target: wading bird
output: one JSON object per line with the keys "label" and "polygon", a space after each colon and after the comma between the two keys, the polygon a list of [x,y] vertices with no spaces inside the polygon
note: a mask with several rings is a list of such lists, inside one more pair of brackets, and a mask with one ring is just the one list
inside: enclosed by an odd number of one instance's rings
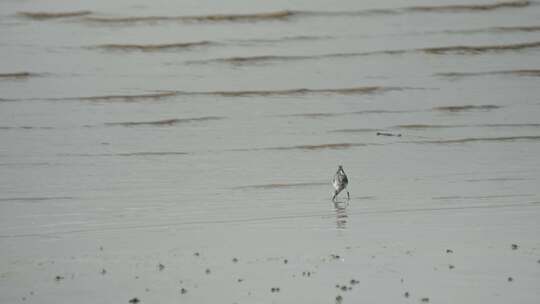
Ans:
{"label": "wading bird", "polygon": [[[348,183],[348,178],[341,165],[339,165],[338,169],[335,175],[332,183],[334,188],[333,194],[332,201],[335,202],[335,199],[338,194],[347,187]],[[350,200],[350,196],[348,190],[347,193],[347,199]]]}

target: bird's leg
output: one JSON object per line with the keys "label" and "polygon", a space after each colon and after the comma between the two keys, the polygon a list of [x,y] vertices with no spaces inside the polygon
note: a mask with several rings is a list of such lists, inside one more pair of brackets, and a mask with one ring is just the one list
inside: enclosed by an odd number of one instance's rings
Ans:
{"label": "bird's leg", "polygon": [[335,199],[338,193],[336,192],[338,191],[334,191],[333,193],[332,202],[335,202]]}
{"label": "bird's leg", "polygon": [[347,196],[348,200],[350,200],[350,196],[348,190],[347,192]]}

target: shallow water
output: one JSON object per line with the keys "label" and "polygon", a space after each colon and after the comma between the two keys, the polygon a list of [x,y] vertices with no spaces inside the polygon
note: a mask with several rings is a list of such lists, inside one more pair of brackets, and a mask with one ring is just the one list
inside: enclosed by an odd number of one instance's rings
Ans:
{"label": "shallow water", "polygon": [[[332,303],[341,294],[344,302],[362,301],[386,303],[404,300],[406,290],[415,302],[426,296],[436,303],[518,302],[538,303],[539,294],[540,168],[540,5],[533,1],[494,2],[488,1],[341,1],[238,1],[133,2],[111,1],[4,1],[0,2],[0,122],[0,302],[125,302],[136,296],[143,302],[278,302]],[[330,203],[331,177],[340,163],[349,175],[350,205]],[[361,282],[349,292],[334,288],[354,278]],[[167,266],[162,272],[155,268],[159,262]],[[519,243],[520,250],[509,249],[511,243]],[[457,267],[448,274],[448,262]],[[453,256],[444,252],[453,247]]]}

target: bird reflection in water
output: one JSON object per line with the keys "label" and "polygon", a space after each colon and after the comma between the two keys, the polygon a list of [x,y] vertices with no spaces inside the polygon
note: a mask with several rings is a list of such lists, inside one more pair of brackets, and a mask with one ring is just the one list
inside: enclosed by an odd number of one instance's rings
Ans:
{"label": "bird reflection in water", "polygon": [[346,204],[344,203],[338,202],[334,202],[335,211],[336,215],[336,221],[337,229],[346,229],[347,220],[348,218]]}

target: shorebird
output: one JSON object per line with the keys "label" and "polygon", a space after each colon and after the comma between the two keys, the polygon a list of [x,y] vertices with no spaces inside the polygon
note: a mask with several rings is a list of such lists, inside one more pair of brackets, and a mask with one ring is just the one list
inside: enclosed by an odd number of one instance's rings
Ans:
{"label": "shorebird", "polygon": [[[341,165],[339,165],[337,171],[335,175],[332,183],[334,188],[333,194],[332,201],[335,202],[335,199],[338,194],[347,187],[348,183],[348,178]],[[348,190],[347,193],[347,199],[350,200],[350,196]]]}

